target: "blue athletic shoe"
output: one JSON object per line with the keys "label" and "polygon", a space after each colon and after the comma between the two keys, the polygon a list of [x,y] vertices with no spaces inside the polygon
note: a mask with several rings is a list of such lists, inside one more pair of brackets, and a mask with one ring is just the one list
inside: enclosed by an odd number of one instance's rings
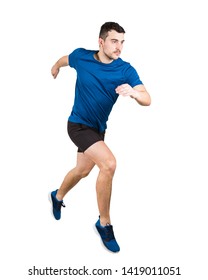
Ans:
{"label": "blue athletic shoe", "polygon": [[113,226],[109,224],[108,223],[105,227],[101,226],[100,222],[100,218],[95,225],[99,234],[100,234],[101,240],[102,238],[103,243],[107,249],[113,252],[119,252],[120,250],[120,248],[115,238],[113,230]]}
{"label": "blue athletic shoe", "polygon": [[52,205],[53,214],[55,219],[58,220],[61,218],[61,208],[62,206],[65,207],[65,203],[64,205],[63,200],[61,201],[57,200],[56,195],[58,190],[56,190],[50,193],[50,198]]}

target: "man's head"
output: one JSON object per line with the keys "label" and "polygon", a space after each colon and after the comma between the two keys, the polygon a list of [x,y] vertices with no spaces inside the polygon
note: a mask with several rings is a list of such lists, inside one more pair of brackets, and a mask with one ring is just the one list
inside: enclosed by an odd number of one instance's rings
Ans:
{"label": "man's head", "polygon": [[102,38],[104,41],[108,35],[108,32],[113,30],[117,32],[118,33],[123,33],[124,35],[125,31],[118,23],[112,22],[107,22],[105,23],[101,26],[101,27],[99,35],[99,38]]}
{"label": "man's head", "polygon": [[123,47],[125,30],[117,23],[113,22],[105,22],[101,27],[99,35],[99,44],[100,50],[103,56],[110,61],[113,60],[117,59],[119,57]]}

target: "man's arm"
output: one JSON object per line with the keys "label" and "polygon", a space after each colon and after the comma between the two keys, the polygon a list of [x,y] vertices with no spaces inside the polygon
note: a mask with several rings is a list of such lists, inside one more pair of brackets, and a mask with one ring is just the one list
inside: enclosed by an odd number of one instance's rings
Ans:
{"label": "man's arm", "polygon": [[54,78],[54,80],[57,76],[61,67],[68,66],[68,56],[64,56],[60,58],[53,66],[51,70],[51,73]]}
{"label": "man's arm", "polygon": [[145,85],[138,85],[132,88],[129,84],[122,84],[116,88],[116,93],[121,95],[124,96],[130,96],[130,97],[135,99],[139,104],[145,106],[149,106],[151,103],[151,98],[149,94],[144,86]]}

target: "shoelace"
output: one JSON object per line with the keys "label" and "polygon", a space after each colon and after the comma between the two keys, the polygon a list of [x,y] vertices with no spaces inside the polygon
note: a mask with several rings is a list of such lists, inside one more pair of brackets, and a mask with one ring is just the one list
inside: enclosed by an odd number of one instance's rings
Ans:
{"label": "shoelace", "polygon": [[56,206],[57,210],[60,210],[62,205],[62,207],[66,207],[66,206],[63,201],[59,201],[61,202],[57,202]]}
{"label": "shoelace", "polygon": [[62,207],[66,207],[66,206],[62,201],[61,205]]}
{"label": "shoelace", "polygon": [[115,239],[115,238],[112,225],[108,224],[107,224],[105,228],[106,235],[106,239],[104,240],[109,241],[110,241],[114,239]]}

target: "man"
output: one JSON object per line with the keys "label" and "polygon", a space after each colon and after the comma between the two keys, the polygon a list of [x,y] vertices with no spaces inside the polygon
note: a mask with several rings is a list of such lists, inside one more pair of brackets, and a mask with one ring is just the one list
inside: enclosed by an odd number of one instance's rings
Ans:
{"label": "man", "polygon": [[56,78],[60,68],[68,65],[76,70],[77,76],[74,104],[68,120],[68,133],[71,139],[78,148],[77,161],[75,168],[68,172],[59,189],[51,192],[50,197],[52,202],[53,212],[55,219],[59,220],[61,216],[61,207],[65,206],[63,202],[64,197],[80,180],[88,175],[95,165],[99,167],[99,172],[96,183],[97,202],[100,216],[95,225],[105,246],[112,252],[118,252],[120,248],[115,238],[110,218],[110,204],[112,185],[112,181],[116,167],[116,160],[113,154],[104,141],[104,137],[107,126],[106,124],[111,110],[119,95],[128,96],[134,99],[141,105],[148,106],[151,102],[150,96],[141,81],[135,69],[128,63],[119,58],[123,47],[125,31],[120,25],[114,22],[106,22],[101,27],[99,37],[99,51],[93,51],[80,48],[75,50],[68,56],[61,57],[54,65],[51,70],[53,77]]}

